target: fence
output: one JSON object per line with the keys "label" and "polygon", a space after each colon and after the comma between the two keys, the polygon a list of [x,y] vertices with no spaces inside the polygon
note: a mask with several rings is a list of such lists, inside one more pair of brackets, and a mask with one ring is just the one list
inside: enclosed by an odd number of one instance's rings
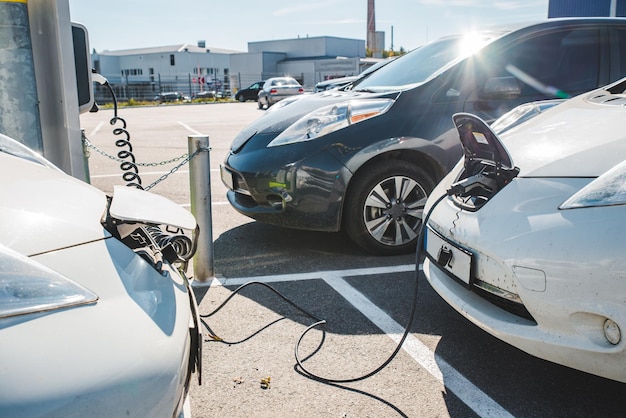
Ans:
{"label": "fence", "polygon": [[[230,81],[229,77],[217,78],[202,77],[192,74],[166,75],[156,74],[147,79],[136,77],[121,77],[117,75],[112,76],[104,74],[115,93],[117,100],[122,101],[127,101],[131,99],[139,101],[156,101],[160,93],[177,92],[183,97],[191,99],[202,92],[210,92],[209,97],[229,97],[231,94]],[[94,92],[95,101],[100,104],[113,102],[109,89],[103,86],[96,84]]]}
{"label": "fence", "polygon": [[[221,97],[225,98],[232,97],[237,91],[245,88],[259,81],[272,77],[290,76],[294,78],[304,86],[305,90],[312,90],[316,81],[314,73],[289,74],[281,73],[269,73],[257,74],[240,72],[219,78],[209,78],[210,76],[199,77],[194,74],[163,75],[159,74],[151,75],[150,79],[130,76],[126,77],[103,74],[108,80],[115,94],[118,101],[127,101],[131,99],[138,101],[158,101],[158,95],[162,93],[177,92],[180,97],[191,99],[198,97],[199,92],[207,92],[200,96],[211,98]],[[113,99],[109,89],[96,83],[94,93],[96,103],[102,104],[111,103]]]}

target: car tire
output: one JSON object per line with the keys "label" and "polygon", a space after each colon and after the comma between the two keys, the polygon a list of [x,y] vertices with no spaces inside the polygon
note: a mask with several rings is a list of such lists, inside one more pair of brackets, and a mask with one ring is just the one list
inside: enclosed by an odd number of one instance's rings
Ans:
{"label": "car tire", "polygon": [[261,98],[259,98],[258,101],[258,107],[259,109],[263,109],[264,107],[263,103],[262,102]]}
{"label": "car tire", "polygon": [[418,235],[422,224],[423,210],[427,198],[434,187],[434,182],[420,167],[403,160],[387,160],[382,163],[366,168],[352,181],[347,192],[342,221],[345,231],[352,240],[367,252],[378,255],[397,255],[415,251]]}
{"label": "car tire", "polygon": [[243,94],[242,94],[238,96],[237,99],[240,102],[245,102],[245,98]]}

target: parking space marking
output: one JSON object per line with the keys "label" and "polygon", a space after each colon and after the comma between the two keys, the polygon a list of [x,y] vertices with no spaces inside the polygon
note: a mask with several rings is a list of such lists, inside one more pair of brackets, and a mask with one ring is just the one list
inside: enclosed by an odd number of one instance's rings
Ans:
{"label": "parking space marking", "polygon": [[[90,178],[94,179],[99,178],[103,178],[120,177],[123,173],[121,172],[119,173],[113,174],[109,174],[91,175]],[[142,172],[138,173],[142,176],[147,175],[155,175],[160,176],[168,173],[171,171],[154,171],[152,172]],[[189,170],[177,170],[176,172],[171,174],[182,174],[189,173]]]}
{"label": "parking space marking", "polygon": [[96,126],[90,134],[90,136],[95,136],[101,128],[103,126],[104,122],[102,121]]}
{"label": "parking space marking", "polygon": [[[450,365],[441,357],[437,355],[417,338],[409,334],[403,345],[403,350],[407,353],[430,374],[449,389],[470,408],[481,417],[512,417],[512,415]],[[341,276],[324,275],[323,280],[357,309],[397,344],[400,340],[404,331],[404,327],[395,321],[360,292],[351,286]]]}
{"label": "parking space marking", "polygon": [[187,130],[197,135],[206,135],[190,127],[184,123],[180,121],[178,121],[179,124]]}
{"label": "parking space marking", "polygon": [[[121,176],[122,173],[118,173],[114,174],[109,174],[91,175],[90,178],[105,178],[116,177]],[[156,175],[160,176],[171,172],[169,171],[154,171],[150,172],[142,172],[138,173],[142,176],[145,175]],[[188,174],[190,170],[179,170],[171,174]],[[210,172],[214,172],[219,173],[219,167],[214,169],[210,169]]]}
{"label": "parking space marking", "polygon": [[[398,344],[405,329],[360,292],[345,281],[344,277],[367,275],[385,274],[414,271],[416,266],[410,265],[343,270],[268,276],[259,276],[240,278],[216,278],[210,282],[210,286],[238,286],[251,281],[259,281],[264,283],[321,279],[331,287],[395,342]],[[403,345],[402,349],[430,374],[453,393],[479,416],[486,417],[514,417],[509,412],[472,383],[442,358],[432,351],[417,338],[409,334]]]}

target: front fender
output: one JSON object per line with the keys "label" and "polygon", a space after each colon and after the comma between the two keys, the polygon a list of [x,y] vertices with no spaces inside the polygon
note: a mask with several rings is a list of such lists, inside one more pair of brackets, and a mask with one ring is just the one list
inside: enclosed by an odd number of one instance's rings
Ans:
{"label": "front fender", "polygon": [[[451,130],[434,140],[404,136],[384,139],[361,149],[343,163],[352,174],[356,173],[362,168],[380,159],[393,158],[409,161],[418,165],[428,173],[437,182],[450,171],[462,156],[462,148],[457,133]],[[336,154],[337,159],[341,158]]]}

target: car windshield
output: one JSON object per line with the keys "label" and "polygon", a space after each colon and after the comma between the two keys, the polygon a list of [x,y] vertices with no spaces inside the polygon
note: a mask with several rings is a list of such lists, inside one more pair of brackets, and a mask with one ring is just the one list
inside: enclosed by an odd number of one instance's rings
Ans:
{"label": "car windshield", "polygon": [[447,37],[427,44],[414,50],[407,54],[396,59],[354,84],[353,91],[385,91],[403,89],[422,83],[439,73],[452,64],[470,55],[480,49],[495,37],[495,33],[481,33],[461,36]]}

